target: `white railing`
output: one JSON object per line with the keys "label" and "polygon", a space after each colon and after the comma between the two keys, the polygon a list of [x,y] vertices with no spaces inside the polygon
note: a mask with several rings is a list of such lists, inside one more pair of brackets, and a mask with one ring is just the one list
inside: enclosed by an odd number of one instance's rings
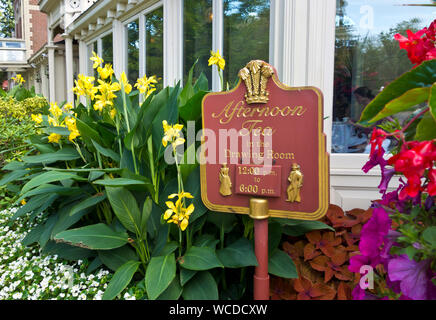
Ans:
{"label": "white railing", "polygon": [[5,63],[26,63],[26,52],[25,41],[20,39],[8,38],[0,38],[0,64]]}

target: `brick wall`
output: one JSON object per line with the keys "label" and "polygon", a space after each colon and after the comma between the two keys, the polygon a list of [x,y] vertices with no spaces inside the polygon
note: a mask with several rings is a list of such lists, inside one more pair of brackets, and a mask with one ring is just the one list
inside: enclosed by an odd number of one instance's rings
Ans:
{"label": "brick wall", "polygon": [[[47,18],[46,14],[41,12],[37,10],[30,10],[30,15],[31,15],[30,19],[31,25],[30,29],[31,35],[30,39],[31,41],[31,48],[34,53],[38,51],[47,41]],[[33,4],[32,2],[38,2],[38,0],[30,0],[30,3]]]}

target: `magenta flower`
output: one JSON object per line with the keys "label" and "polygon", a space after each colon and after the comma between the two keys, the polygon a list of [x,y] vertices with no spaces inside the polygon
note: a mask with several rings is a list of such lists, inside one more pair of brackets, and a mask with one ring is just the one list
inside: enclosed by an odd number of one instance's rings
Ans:
{"label": "magenta flower", "polygon": [[360,273],[360,271],[361,267],[365,265],[369,265],[374,268],[380,263],[380,261],[379,257],[375,257],[371,258],[367,256],[361,255],[355,255],[349,259],[350,263],[349,268],[348,266],[349,271],[356,273]]}
{"label": "magenta flower", "polygon": [[362,170],[366,173],[379,164],[382,169],[387,165],[387,161],[383,158],[384,150],[382,147],[380,153],[376,152],[374,152],[370,154],[370,158],[362,168]]}
{"label": "magenta flower", "polygon": [[389,183],[395,173],[395,169],[393,168],[388,169],[385,167],[381,167],[382,173],[382,178],[380,183],[378,187],[381,194],[382,193],[385,194],[389,184]]}
{"label": "magenta flower", "polygon": [[361,233],[361,237],[359,247],[361,254],[368,257],[374,258],[380,254],[380,247],[384,241],[384,237],[388,234],[391,224],[391,220],[387,212],[382,208],[375,208],[372,216],[363,227]]}
{"label": "magenta flower", "polygon": [[400,281],[400,286],[402,294],[413,300],[425,300],[431,298],[433,296],[434,286],[431,282],[429,275],[429,267],[432,259],[429,259],[418,262],[409,259],[407,255],[403,254],[397,258],[390,260],[388,264],[388,274],[390,281]]}

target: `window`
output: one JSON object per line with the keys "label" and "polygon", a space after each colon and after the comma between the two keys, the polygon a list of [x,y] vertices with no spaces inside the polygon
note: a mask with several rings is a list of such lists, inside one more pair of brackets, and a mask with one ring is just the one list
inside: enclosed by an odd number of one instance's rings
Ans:
{"label": "window", "polygon": [[131,22],[126,25],[127,35],[127,77],[130,83],[135,84],[139,76],[139,20],[134,20],[136,21]]}
{"label": "window", "polygon": [[105,63],[109,63],[113,65],[113,38],[112,33],[111,33],[103,37],[102,38],[101,40],[102,44],[102,51],[101,56]]}
{"label": "window", "polygon": [[238,79],[237,75],[240,69],[247,64],[250,60],[257,59],[269,62],[269,32],[270,10],[270,0],[224,0],[224,57],[226,60],[226,67],[224,71],[224,83],[228,82],[231,88]]}
{"label": "window", "polygon": [[213,16],[212,11],[212,0],[184,0],[183,35],[184,35],[183,60],[183,65],[184,69],[183,74],[184,83],[186,82],[188,75],[190,69],[197,59],[199,59],[195,68],[194,79],[198,78],[203,71],[209,81],[209,87],[212,83],[212,69],[208,65],[208,61],[212,47],[212,20]]}
{"label": "window", "polygon": [[157,87],[158,89],[162,89],[163,80],[162,82],[163,76],[163,9],[162,7],[153,11],[145,16],[146,46],[145,44],[146,52],[146,75],[151,76],[155,75],[159,79]]}
{"label": "window", "polygon": [[[365,106],[389,83],[412,67],[405,50],[400,50],[398,43],[393,36],[397,33],[405,34],[408,28],[414,32],[428,25],[434,18],[434,11],[420,4],[429,4],[433,1],[425,0],[369,0],[365,1],[357,0],[337,0],[336,27],[333,118],[332,139],[332,153],[369,153],[368,139],[372,128],[364,128],[356,124]],[[395,141],[387,141],[384,147],[388,150],[394,147]],[[410,114],[406,113],[398,118],[400,122],[404,121]]]}
{"label": "window", "polygon": [[[226,61],[226,66],[224,70],[224,83],[228,82],[230,88],[234,86],[238,79],[237,75],[240,69],[253,59],[269,60],[270,6],[270,0],[184,0],[184,51],[183,61],[184,71],[183,76],[186,81],[189,70],[198,57],[198,61],[193,78],[197,78],[202,71],[209,80],[209,86],[214,81],[220,81],[212,77],[212,68],[207,65],[214,42],[221,49],[220,53]],[[217,26],[223,26],[222,30],[218,30],[213,35],[213,19],[217,19]],[[219,39],[223,39],[223,43],[219,44]]]}
{"label": "window", "polygon": [[112,32],[106,34],[101,36],[97,39],[92,41],[88,46],[88,74],[93,76],[97,78],[98,74],[97,70],[93,68],[93,62],[89,59],[93,56],[92,52],[94,52],[100,57],[104,60],[104,63],[109,63],[113,65],[113,36]]}

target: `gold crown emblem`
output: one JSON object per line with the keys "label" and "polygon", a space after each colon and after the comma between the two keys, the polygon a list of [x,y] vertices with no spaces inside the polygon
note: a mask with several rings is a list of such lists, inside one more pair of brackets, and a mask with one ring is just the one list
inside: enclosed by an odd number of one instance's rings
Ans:
{"label": "gold crown emblem", "polygon": [[267,103],[269,99],[269,93],[266,89],[267,83],[269,78],[273,75],[274,71],[272,67],[267,63],[263,61],[259,60],[251,60],[245,67],[239,71],[238,75],[245,83],[247,91],[245,95],[246,100],[247,104],[260,103]]}

